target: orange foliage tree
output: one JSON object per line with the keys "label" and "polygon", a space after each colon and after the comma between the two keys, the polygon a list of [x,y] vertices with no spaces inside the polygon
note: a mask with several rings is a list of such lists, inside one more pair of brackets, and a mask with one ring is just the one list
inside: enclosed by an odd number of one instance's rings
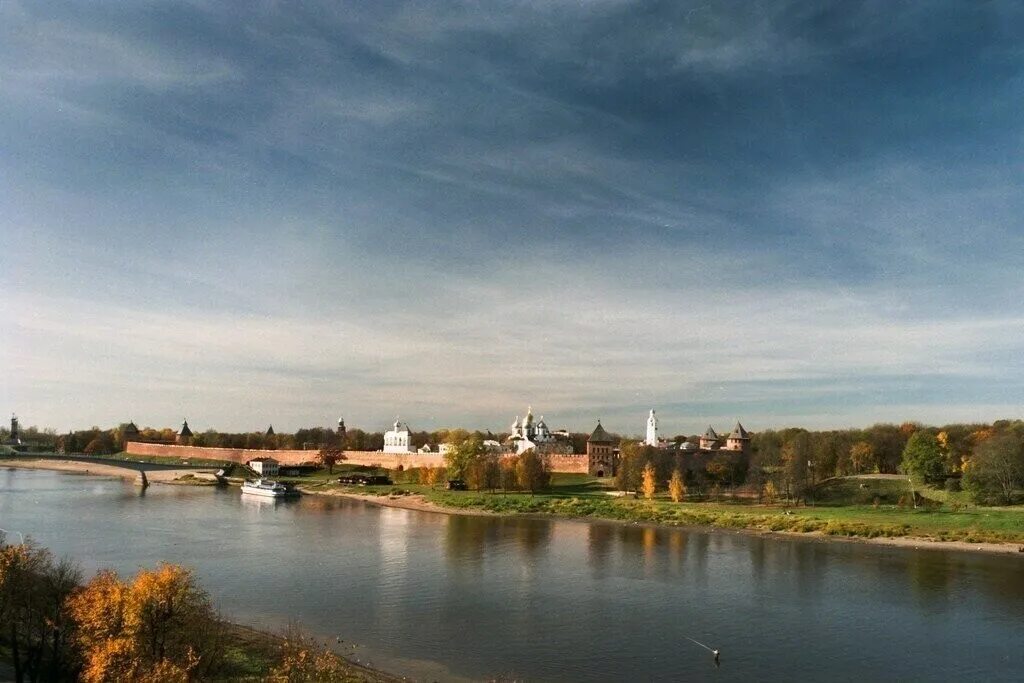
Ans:
{"label": "orange foliage tree", "polygon": [[82,680],[89,682],[114,680],[153,681],[184,681],[212,674],[220,663],[223,646],[223,633],[208,596],[198,585],[192,572],[176,565],[162,564],[156,570],[139,572],[130,583],[122,582],[114,572],[101,572],[68,600],[68,609],[76,628],[76,639],[83,658]]}

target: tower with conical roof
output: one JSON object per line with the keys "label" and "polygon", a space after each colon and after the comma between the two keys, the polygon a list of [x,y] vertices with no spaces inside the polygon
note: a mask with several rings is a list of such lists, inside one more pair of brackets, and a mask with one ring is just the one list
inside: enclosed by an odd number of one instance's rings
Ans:
{"label": "tower with conical roof", "polygon": [[182,427],[176,437],[176,443],[180,445],[191,445],[193,434],[189,427],[186,419],[184,419]]}
{"label": "tower with conical roof", "polygon": [[699,444],[700,450],[705,450],[710,451],[718,449],[718,443],[719,437],[713,428],[709,425],[704,433],[699,440]]}
{"label": "tower with conical roof", "polygon": [[727,450],[746,453],[749,450],[750,438],[749,434],[738,420],[733,431],[727,436],[725,448]]}
{"label": "tower with conical roof", "polygon": [[609,435],[598,420],[598,424],[588,439],[586,447],[588,462],[588,473],[592,476],[602,477],[615,475],[615,467],[614,439]]}

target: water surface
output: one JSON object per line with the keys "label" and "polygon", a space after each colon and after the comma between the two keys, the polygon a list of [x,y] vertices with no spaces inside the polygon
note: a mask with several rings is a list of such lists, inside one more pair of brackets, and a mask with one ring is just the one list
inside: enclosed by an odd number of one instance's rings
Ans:
{"label": "water surface", "polygon": [[[517,678],[533,681],[754,680],[1020,680],[1024,673],[1024,564],[1018,557],[760,537],[744,534],[655,529],[611,524],[455,516],[377,507],[355,501],[313,497],[286,502],[241,497],[237,489],[154,486],[145,491],[120,480],[43,471],[0,470],[0,527],[21,531],[57,553],[77,557],[87,572],[110,566],[127,575],[163,560],[191,566],[228,618],[267,629],[283,628],[292,619],[325,638],[342,638],[347,652],[380,668],[426,680]],[[689,637],[723,650],[720,668]]]}

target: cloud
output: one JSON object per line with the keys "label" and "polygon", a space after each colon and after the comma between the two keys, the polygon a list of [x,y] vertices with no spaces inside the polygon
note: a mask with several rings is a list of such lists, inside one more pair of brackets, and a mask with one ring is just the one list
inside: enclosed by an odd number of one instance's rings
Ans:
{"label": "cloud", "polygon": [[625,431],[653,405],[679,432],[737,418],[758,426],[978,416],[978,406],[1011,406],[1006,391],[1021,384],[1020,223],[1017,97],[1022,55],[1012,30],[1023,17],[1009,5],[917,7],[875,3],[814,8],[802,3],[546,3],[262,6],[241,11],[212,4],[66,7],[5,3],[0,38],[0,225],[13,247],[0,253],[6,327],[0,329],[0,352],[14,379],[0,395],[30,421],[64,425],[125,419],[173,424],[182,415],[220,428],[295,427],[342,413],[369,428],[398,411],[419,426],[502,426],[530,401],[553,422],[586,429],[597,416]]}

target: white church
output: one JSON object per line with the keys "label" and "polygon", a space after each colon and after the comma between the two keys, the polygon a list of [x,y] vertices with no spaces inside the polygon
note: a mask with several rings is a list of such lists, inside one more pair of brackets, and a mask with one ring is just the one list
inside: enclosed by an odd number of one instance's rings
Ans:
{"label": "white church", "polygon": [[402,423],[396,418],[391,430],[384,432],[384,441],[383,452],[388,453],[412,453],[416,451],[412,446],[410,429],[406,423]]}

